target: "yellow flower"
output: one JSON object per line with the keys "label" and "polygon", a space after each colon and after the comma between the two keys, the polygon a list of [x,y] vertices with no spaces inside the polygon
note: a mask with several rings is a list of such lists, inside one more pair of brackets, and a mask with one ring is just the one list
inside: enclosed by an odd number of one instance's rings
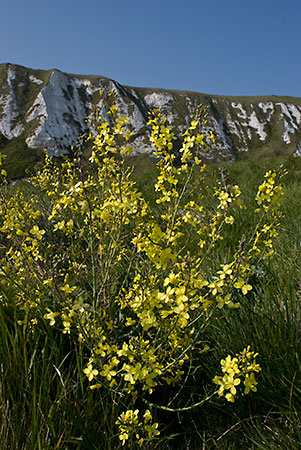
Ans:
{"label": "yellow flower", "polygon": [[41,231],[37,225],[34,225],[32,229],[31,228],[30,233],[34,235],[38,240],[41,240],[43,235],[45,234],[45,230],[41,229]]}
{"label": "yellow flower", "polygon": [[231,402],[234,402],[234,397],[237,391],[236,388],[240,383],[241,381],[239,377],[234,378],[234,376],[227,374],[226,373],[223,377],[219,376],[215,376],[213,380],[214,383],[220,385],[220,387],[218,393],[219,396],[223,396],[225,391],[229,390],[230,392],[226,393],[225,396],[226,399]]}
{"label": "yellow flower", "polygon": [[87,367],[83,371],[88,378],[89,381],[92,381],[93,378],[99,374],[97,373],[99,373],[97,369],[93,369],[92,365],[90,362]]}
{"label": "yellow flower", "polygon": [[256,385],[258,384],[256,381],[255,376],[253,371],[251,374],[246,374],[246,376],[244,382],[245,388],[244,392],[245,394],[249,394],[250,390],[254,391],[255,393],[257,390]]}
{"label": "yellow flower", "polygon": [[64,286],[60,287],[60,290],[64,291],[67,294],[69,294],[73,292],[76,288],[76,286],[70,286],[67,282]]}
{"label": "yellow flower", "polygon": [[146,424],[150,421],[152,420],[152,416],[149,410],[146,410],[143,416],[144,418],[144,423]]}
{"label": "yellow flower", "polygon": [[238,364],[238,359],[236,358],[231,359],[231,357],[229,354],[225,360],[223,358],[221,361],[222,371],[232,375],[239,373]]}
{"label": "yellow flower", "polygon": [[149,425],[151,424],[143,426],[148,433],[149,440],[155,436],[160,434],[161,433],[157,430],[158,426],[158,423],[153,423],[155,424]]}
{"label": "yellow flower", "polygon": [[104,364],[103,369],[100,373],[100,375],[104,377],[109,381],[111,381],[112,377],[116,376],[116,371],[111,369],[111,368],[108,364]]}
{"label": "yellow flower", "polygon": [[252,290],[252,286],[248,284],[244,284],[244,280],[242,278],[238,278],[240,279],[233,285],[238,289],[242,289],[241,290],[244,296],[245,295],[248,293],[248,291]]}
{"label": "yellow flower", "polygon": [[126,321],[125,325],[127,326],[131,326],[135,324],[136,322],[137,321],[131,318],[129,316],[126,320]]}
{"label": "yellow flower", "polygon": [[64,333],[62,334],[70,334],[70,332],[71,322],[68,320],[64,320],[63,323],[64,328],[62,332]]}
{"label": "yellow flower", "polygon": [[226,264],[221,266],[223,270],[222,271],[218,271],[218,274],[220,274],[219,278],[221,279],[225,279],[227,275],[232,275],[230,274],[234,271],[231,268],[232,264]]}
{"label": "yellow flower", "polygon": [[228,224],[233,224],[234,222],[234,217],[232,216],[226,216],[225,218],[225,222]]}
{"label": "yellow flower", "polygon": [[60,314],[57,312],[53,312],[48,308],[46,309],[50,312],[46,314],[44,314],[44,318],[50,321],[49,325],[52,326],[55,324],[55,317],[56,317]]}

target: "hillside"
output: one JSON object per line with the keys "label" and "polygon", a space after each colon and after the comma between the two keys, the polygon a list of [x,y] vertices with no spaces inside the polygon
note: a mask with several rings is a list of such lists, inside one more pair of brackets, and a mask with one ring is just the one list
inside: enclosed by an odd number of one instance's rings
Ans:
{"label": "hillside", "polygon": [[113,80],[104,77],[67,74],[54,69],[46,71],[31,69],[7,63],[0,65],[0,152],[7,154],[6,165],[14,171],[16,177],[22,176],[26,168],[31,168],[41,157],[41,150],[45,149],[49,155],[59,156],[69,151],[71,146],[76,144],[79,137],[88,127],[87,118],[92,117],[95,106],[99,105],[99,89],[105,87],[115,90],[120,113],[129,116],[134,135],[131,143],[135,154],[152,152],[147,137],[148,130],[146,125],[148,113],[151,108],[161,107],[179,135],[189,122],[195,106],[201,104],[208,106],[208,121],[204,128],[204,133],[212,131],[217,139],[209,158],[216,160],[235,160],[251,156],[266,157],[277,155],[293,155],[301,138],[301,98],[271,96],[267,97],[231,97],[210,95],[193,92],[123,86]]}

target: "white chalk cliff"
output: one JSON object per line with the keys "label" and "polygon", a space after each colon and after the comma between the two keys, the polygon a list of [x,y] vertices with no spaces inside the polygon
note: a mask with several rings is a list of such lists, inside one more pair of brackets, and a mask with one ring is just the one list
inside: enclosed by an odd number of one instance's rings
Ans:
{"label": "white chalk cliff", "polygon": [[[113,80],[99,76],[85,76],[65,74],[55,69],[48,71],[38,71],[11,64],[0,64],[0,132],[6,140],[23,139],[29,148],[44,148],[51,155],[60,155],[68,152],[88,126],[87,120],[93,113],[95,106],[99,105],[99,89],[107,87],[116,91],[120,114],[124,114],[129,117],[131,126],[134,131],[132,146],[135,153],[152,152],[147,139],[147,117],[150,109],[160,107],[166,114],[171,124],[179,134],[185,129],[196,105],[202,103],[208,107],[208,121],[204,128],[205,132],[213,131],[216,141],[210,156],[215,159],[236,159],[241,152],[263,151],[268,148],[277,154],[288,153],[300,155],[300,150],[296,151],[301,140],[301,98],[277,97],[246,97],[240,98],[209,95],[192,92],[145,88],[136,88],[123,86]],[[5,153],[5,144],[0,150]]]}

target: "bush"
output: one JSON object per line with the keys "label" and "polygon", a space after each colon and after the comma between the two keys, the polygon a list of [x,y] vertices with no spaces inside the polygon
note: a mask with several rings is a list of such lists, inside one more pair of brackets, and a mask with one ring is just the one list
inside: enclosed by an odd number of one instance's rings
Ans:
{"label": "bush", "polygon": [[[255,214],[258,219],[254,230],[244,229],[233,244],[234,250],[227,260],[212,264],[212,259],[223,245],[223,241],[244,211],[239,187],[229,183],[223,172],[209,203],[205,206],[204,199],[213,188],[206,184],[206,167],[202,163],[202,156],[214,142],[213,136],[202,134],[202,124],[207,116],[201,108],[197,109],[188,129],[183,134],[178,157],[173,151],[174,134],[160,111],[154,111],[148,123],[158,170],[155,186],[156,200],[154,207],[138,190],[127,165],[131,136],[126,117],[118,117],[114,97],[111,93],[104,96],[105,119],[100,115],[92,151],[88,166],[84,165],[81,158],[59,164],[47,157],[44,168],[32,180],[35,189],[29,199],[19,191],[9,197],[3,186],[1,193],[1,233],[2,247],[0,281],[2,307],[9,310],[13,309],[19,326],[34,339],[50,327],[60,330],[75,346],[80,345],[84,366],[83,370],[92,391],[97,391],[99,402],[105,395],[112,406],[107,424],[108,433],[114,434],[114,422],[121,444],[138,442],[139,446],[159,435],[160,426],[156,420],[158,410],[171,411],[187,411],[202,404],[217,393],[233,403],[239,389],[243,395],[256,390],[255,373],[260,371],[254,351],[248,347],[234,357],[230,355],[221,360],[221,374],[214,377],[212,386],[194,395],[190,386],[197,373],[202,373],[203,359],[210,349],[205,335],[225,309],[239,309],[241,296],[247,296],[252,289],[250,279],[263,259],[273,255],[273,244],[280,218],[279,208],[283,189],[279,181],[285,171],[269,171],[257,192]],[[182,389],[188,401],[183,403]]]}

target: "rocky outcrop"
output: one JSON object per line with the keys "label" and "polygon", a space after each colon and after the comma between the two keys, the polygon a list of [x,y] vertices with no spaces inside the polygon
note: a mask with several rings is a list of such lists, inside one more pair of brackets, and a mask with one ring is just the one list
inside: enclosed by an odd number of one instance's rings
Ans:
{"label": "rocky outcrop", "polygon": [[[135,88],[121,85],[113,80],[99,76],[84,76],[65,74],[55,69],[48,71],[38,71],[11,64],[1,64],[0,69],[0,133],[9,141],[16,139],[23,139],[29,148],[45,148],[48,154],[57,156],[69,152],[70,146],[75,145],[79,137],[88,127],[88,119],[92,117],[96,107],[100,107],[99,89],[106,87],[115,91],[120,114],[124,114],[130,118],[130,125],[134,132],[132,144],[134,153],[153,152],[147,138],[147,117],[150,109],[160,107],[166,114],[169,121],[179,135],[185,129],[197,104],[202,103],[208,107],[208,120],[204,128],[204,133],[213,131],[216,141],[209,156],[215,159],[235,159],[241,154],[252,153],[293,154],[300,155],[298,144],[301,140],[301,98],[277,97],[227,97],[207,95],[199,93],[146,88]],[[0,150],[5,153],[5,147]]]}

